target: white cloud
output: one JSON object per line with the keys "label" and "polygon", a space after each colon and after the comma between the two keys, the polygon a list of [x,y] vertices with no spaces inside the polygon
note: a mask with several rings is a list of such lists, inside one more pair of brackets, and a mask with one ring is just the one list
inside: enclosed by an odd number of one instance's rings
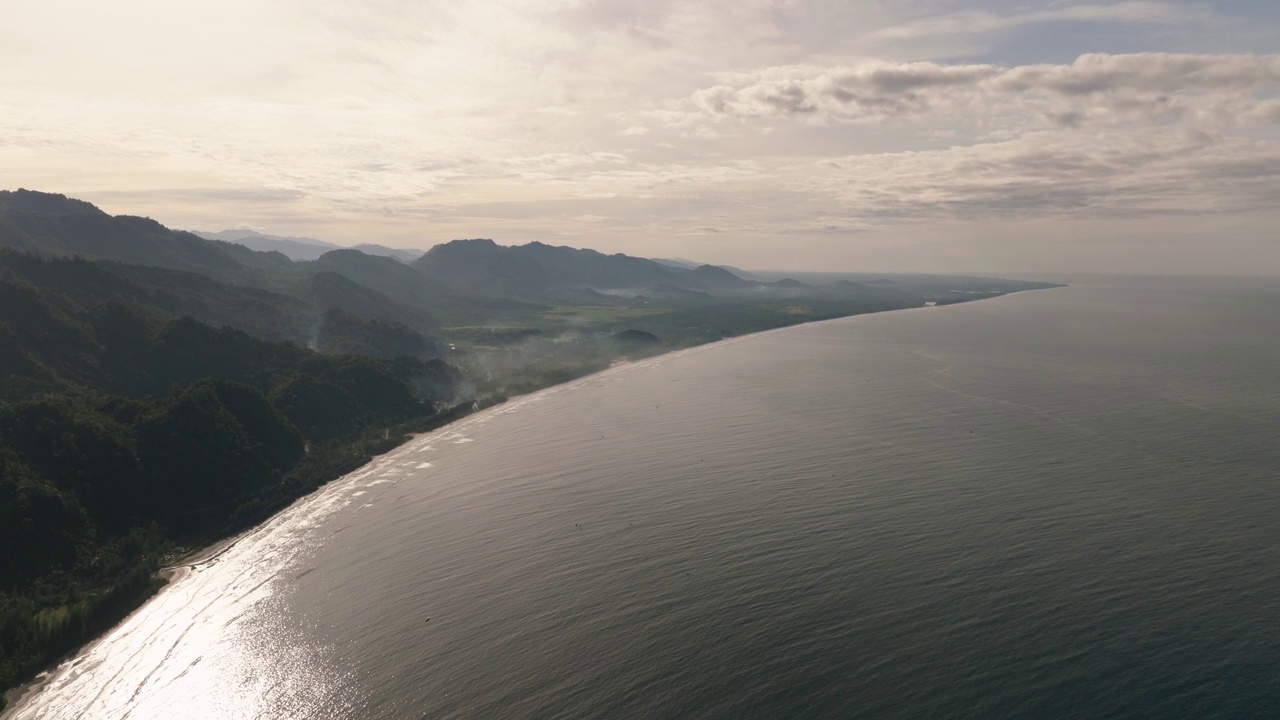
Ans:
{"label": "white cloud", "polygon": [[980,144],[934,152],[856,156],[838,159],[839,170],[803,181],[810,191],[825,193],[867,218],[933,219],[1139,217],[1260,211],[1280,205],[1280,144],[1214,136],[1187,130],[1156,133],[1144,131],[1114,132],[1099,137],[1057,132],[1033,133],[1013,141]]}
{"label": "white cloud", "polygon": [[1144,53],[1125,55],[1090,54],[1082,56],[1070,65],[1031,65],[1012,68],[989,82],[995,89],[1011,92],[1021,92],[1041,90],[1067,96],[1083,96],[1120,91],[1174,93],[1197,91],[1233,91],[1257,92],[1280,86],[1280,55],[1204,55]]}
{"label": "white cloud", "polygon": [[1174,25],[1216,23],[1215,16],[1205,11],[1169,3],[1140,0],[1132,0],[1109,5],[1090,4],[1058,5],[1028,12],[999,14],[981,10],[963,11],[891,26],[870,33],[865,39],[873,41],[900,41],[948,35],[972,35],[1004,31],[1028,25],[1056,22],[1120,23],[1142,25]]}
{"label": "white cloud", "polygon": [[747,117],[791,116],[816,122],[879,122],[897,118],[980,112],[991,115],[1007,112],[1041,114],[1064,126],[1077,125],[1096,110],[1126,118],[1140,115],[1156,121],[1195,112],[1209,113],[1227,103],[1237,122],[1267,121],[1271,101],[1264,96],[1280,87],[1280,55],[1190,55],[1147,53],[1126,55],[1086,54],[1070,64],[1001,67],[987,64],[891,63],[875,61],[852,66],[797,66],[773,67],[731,77],[729,82],[698,90],[692,96],[694,105],[712,115]]}

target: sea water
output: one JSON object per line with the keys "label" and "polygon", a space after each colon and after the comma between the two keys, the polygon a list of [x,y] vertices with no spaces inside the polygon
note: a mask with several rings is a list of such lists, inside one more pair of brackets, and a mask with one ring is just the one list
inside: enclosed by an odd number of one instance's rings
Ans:
{"label": "sea water", "polygon": [[310,496],[178,582],[55,675],[17,714],[25,718],[1203,718],[1280,717],[1280,280],[1188,278],[1076,278],[1069,287],[952,306],[868,315],[765,333],[630,364],[496,407],[409,443]]}

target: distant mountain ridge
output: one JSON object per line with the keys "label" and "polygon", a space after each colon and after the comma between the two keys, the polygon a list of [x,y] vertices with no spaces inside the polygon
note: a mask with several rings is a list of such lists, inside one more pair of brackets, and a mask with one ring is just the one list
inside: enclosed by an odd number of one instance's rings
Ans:
{"label": "distant mountain ridge", "polygon": [[45,255],[83,257],[204,274],[225,282],[262,287],[271,286],[270,276],[289,267],[292,263],[285,255],[272,252],[256,252],[238,245],[206,240],[191,233],[172,230],[149,218],[129,216],[111,216],[88,203],[61,195],[19,189],[15,191],[0,191],[0,246]]}
{"label": "distant mountain ridge", "polygon": [[[365,335],[374,339],[395,339],[395,348],[420,348],[427,354],[436,346],[424,336],[420,342],[404,340],[402,336],[430,331],[437,325],[426,307],[440,295],[428,293],[430,282],[399,261],[350,250],[331,250],[339,259],[300,264],[277,252],[260,252],[230,241],[204,239],[192,233],[171,230],[148,218],[109,215],[90,204],[60,195],[23,190],[0,193],[0,277],[56,290],[69,311],[88,311],[98,304],[122,301],[142,312],[151,322],[164,323],[186,315],[216,326],[228,326],[267,340],[290,340],[309,346],[326,311],[337,310],[363,322],[391,323],[404,331],[378,326]],[[384,270],[399,271],[399,286],[375,273],[365,286],[349,278],[362,276],[354,267],[363,264],[384,265]],[[407,303],[392,299],[382,290],[398,288],[414,290]],[[393,354],[372,346],[367,355]]]}
{"label": "distant mountain ridge", "polygon": [[[693,270],[707,263],[701,263],[683,258],[652,258],[655,262],[672,267],[689,270]],[[712,266],[725,270],[741,278],[749,280],[756,280],[760,279],[752,273],[730,265],[718,264]]]}
{"label": "distant mountain ridge", "polygon": [[[345,248],[311,238],[274,236],[243,229],[198,234],[172,230],[148,218],[108,215],[91,204],[56,194],[20,190],[0,192],[0,246],[50,256],[70,256],[201,274],[230,285],[250,286],[295,295],[305,290],[299,279],[331,271],[400,305],[431,315],[436,309],[495,308],[494,301],[553,302],[596,297],[585,291],[642,293],[649,288],[678,288],[689,292],[744,291],[760,286],[722,266],[704,265],[689,268],[639,257],[534,242],[517,246],[502,246],[490,239],[457,240],[437,245],[424,253],[373,245]],[[326,295],[312,285],[309,300],[343,298],[365,305],[338,308],[361,317],[368,317],[367,293],[333,292]],[[405,317],[402,309],[379,319],[401,321]]]}
{"label": "distant mountain ridge", "polygon": [[[774,274],[744,277],[729,267],[672,259],[659,260],[535,242],[504,246],[491,239],[462,239],[439,244],[411,261],[307,238],[268,236],[244,229],[198,234],[172,230],[148,218],[108,215],[91,204],[56,194],[0,190],[0,248],[77,261],[36,265],[15,256],[0,261],[0,272],[23,281],[56,286],[81,309],[120,297],[138,305],[154,323],[186,314],[213,325],[227,325],[266,339],[313,343],[317,325],[327,316],[348,338],[331,347],[359,347],[375,355],[401,348],[434,348],[429,336],[454,328],[544,322],[538,316],[567,306],[638,307],[652,302],[707,304],[730,298],[791,299],[802,296],[838,303],[861,297],[868,302],[898,302],[933,287],[936,279],[907,276],[857,278],[857,284],[802,273],[803,280]],[[945,292],[952,300],[989,292],[987,280],[954,278]],[[268,247],[305,251],[314,259],[296,260]],[[804,311],[811,305],[789,302],[788,312]],[[424,334],[419,344],[405,333]],[[372,324],[356,329],[355,321]],[[76,287],[77,276],[88,284]],[[606,312],[591,317],[616,317]],[[375,347],[385,339],[389,348]]]}
{"label": "distant mountain ridge", "polygon": [[424,330],[434,327],[437,323],[426,311],[395,301],[379,291],[353,281],[336,271],[321,271],[310,275],[301,281],[296,293],[320,308],[340,309],[352,315],[368,320],[385,320],[397,322],[413,329]]}
{"label": "distant mountain ridge", "polygon": [[489,293],[514,296],[536,294],[557,287],[585,287],[604,289],[645,287],[675,277],[673,270],[653,261],[619,254],[607,255],[594,250],[548,245],[538,242],[517,246],[502,246],[490,239],[456,240],[435,246],[413,264],[421,272],[452,286],[477,289]]}
{"label": "distant mountain ridge", "polygon": [[0,210],[26,212],[43,215],[69,215],[76,214],[107,215],[103,211],[86,201],[70,198],[64,195],[27,190],[21,188],[15,191],[0,191]]}
{"label": "distant mountain ridge", "polygon": [[276,236],[259,233],[246,229],[235,229],[216,232],[193,231],[196,235],[205,239],[241,245],[255,251],[272,252],[279,252],[294,261],[302,261],[315,260],[325,253],[339,247],[334,244],[309,238]]}
{"label": "distant mountain ridge", "polygon": [[436,246],[412,264],[422,273],[452,287],[490,295],[513,297],[533,297],[558,289],[630,290],[639,291],[655,287],[673,287],[696,291],[712,289],[727,290],[754,287],[755,283],[744,279],[721,267],[704,265],[690,269],[653,260],[618,253],[609,255],[594,250],[548,245],[537,241],[518,246],[502,246],[490,239],[453,240]]}
{"label": "distant mountain ridge", "polygon": [[377,244],[362,243],[348,248],[332,243],[311,238],[278,236],[258,232],[245,228],[211,232],[197,231],[193,233],[207,240],[214,240],[238,244],[260,252],[278,252],[295,261],[312,261],[318,259],[327,252],[338,249],[354,249],[372,255],[391,257],[406,263],[414,261],[422,255],[425,251],[414,249],[393,248]]}
{"label": "distant mountain ridge", "polygon": [[[491,240],[463,240],[442,244],[410,263],[381,253],[338,247],[308,238],[265,237],[246,229],[200,235],[169,229],[148,218],[109,215],[89,203],[57,194],[22,190],[0,193],[0,247],[53,258],[75,258],[102,263],[96,270],[120,297],[135,298],[158,323],[185,313],[207,322],[230,325],[262,337],[307,342],[322,313],[332,308],[364,320],[396,323],[418,332],[429,332],[446,317],[455,324],[496,321],[513,313],[524,316],[542,306],[615,302],[618,297],[595,292],[624,288],[675,287],[697,292],[708,286],[700,272],[671,268],[644,258],[535,243],[519,246],[501,246]],[[9,273],[39,272],[64,284],[84,267],[54,263],[38,270],[15,259],[9,263]],[[315,259],[294,260],[279,251],[266,248],[303,249]],[[94,301],[111,299],[106,289]]]}
{"label": "distant mountain ridge", "polygon": [[688,272],[685,278],[702,289],[742,289],[755,286],[756,284],[743,279],[723,268],[711,265],[702,265]]}
{"label": "distant mountain ridge", "polygon": [[299,268],[305,273],[311,275],[318,273],[336,273],[355,283],[371,288],[397,302],[413,307],[426,309],[436,303],[446,302],[450,292],[439,284],[415,271],[413,267],[392,258],[367,254],[354,249],[343,248],[330,251],[313,262],[302,264]]}

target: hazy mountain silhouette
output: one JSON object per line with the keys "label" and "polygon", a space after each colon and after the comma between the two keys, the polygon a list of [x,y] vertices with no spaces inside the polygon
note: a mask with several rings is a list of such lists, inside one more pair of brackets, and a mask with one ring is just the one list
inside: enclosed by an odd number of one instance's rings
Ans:
{"label": "hazy mountain silhouette", "polygon": [[[672,267],[689,270],[693,270],[707,263],[703,263],[690,260],[683,258],[653,258],[655,262]],[[759,279],[751,273],[731,265],[719,264],[713,265],[726,270],[743,279],[754,280]]]}
{"label": "hazy mountain silhouette", "polygon": [[750,282],[741,278],[727,270],[717,266],[709,265],[703,265],[688,272],[684,279],[686,283],[701,289],[737,290],[755,287],[756,283]]}
{"label": "hazy mountain silhouette", "polygon": [[388,257],[371,255],[352,249],[338,249],[326,253],[318,259],[302,266],[303,270],[309,274],[328,272],[336,273],[354,282],[374,289],[393,300],[418,308],[426,308],[451,294],[447,287],[424,276],[409,265]]}
{"label": "hazy mountain silhouette", "polygon": [[418,308],[393,300],[377,290],[353,281],[341,274],[331,271],[322,271],[308,276],[300,282],[297,291],[299,296],[324,309],[337,308],[357,317],[369,320],[380,319],[399,323],[408,327],[421,330],[433,327],[436,323],[429,313]]}
{"label": "hazy mountain silhouette", "polygon": [[246,229],[233,229],[216,232],[205,232],[197,231],[193,233],[205,239],[238,244],[256,251],[271,252],[279,252],[294,261],[306,261],[315,260],[325,253],[339,247],[334,244],[309,238],[276,236],[260,233]]}
{"label": "hazy mountain silhouette", "polygon": [[48,255],[76,256],[201,273],[224,281],[262,286],[270,285],[269,274],[287,269],[291,261],[279,253],[259,253],[240,246],[206,240],[190,233],[171,230],[148,218],[128,216],[110,216],[88,203],[63,196],[20,189],[16,191],[0,191],[0,246]]}
{"label": "hazy mountain silhouette", "polygon": [[[205,239],[239,244],[254,250],[264,252],[278,252],[295,261],[314,261],[327,252],[345,247],[333,243],[305,237],[291,237],[266,234],[247,229],[231,229],[215,232],[196,231],[195,234]],[[349,247],[367,254],[389,257],[405,262],[411,262],[423,254],[423,250],[394,248],[376,244],[365,243]]]}
{"label": "hazy mountain silhouette", "polygon": [[608,255],[592,250],[548,245],[538,242],[517,246],[502,246],[489,239],[454,240],[434,247],[412,265],[423,273],[455,288],[489,295],[526,298],[539,296],[558,288],[589,288],[597,290],[641,290],[661,285],[690,289],[747,287],[749,283],[723,269],[710,266],[689,270],[647,259],[618,254]]}
{"label": "hazy mountain silhouette", "polygon": [[793,289],[799,289],[812,288],[812,286],[792,278],[783,278],[783,279],[770,283],[775,287]]}
{"label": "hazy mountain silhouette", "polygon": [[393,248],[381,245],[364,243],[352,246],[352,249],[358,250],[367,254],[384,256],[393,258],[407,263],[412,262],[422,256],[425,251],[417,249],[413,249]]}

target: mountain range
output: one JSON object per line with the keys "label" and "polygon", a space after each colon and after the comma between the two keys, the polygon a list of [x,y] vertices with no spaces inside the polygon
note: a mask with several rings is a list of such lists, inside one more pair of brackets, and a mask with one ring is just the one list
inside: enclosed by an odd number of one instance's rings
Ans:
{"label": "mountain range", "polygon": [[711,264],[689,268],[643,258],[532,242],[521,246],[504,246],[487,239],[458,240],[438,245],[423,254],[371,245],[344,249],[311,239],[268,236],[244,230],[197,234],[167,228],[146,217],[112,216],[86,202],[55,194],[21,190],[0,192],[0,247],[60,260],[42,264],[9,252],[0,259],[4,274],[31,282],[58,285],[69,300],[84,305],[126,297],[157,322],[184,315],[269,338],[312,343],[327,310],[335,309],[359,320],[388,322],[424,334],[444,324],[458,325],[502,319],[584,299],[610,303],[637,296],[692,298],[768,287]]}
{"label": "mountain range", "polygon": [[[296,261],[308,261],[317,259],[325,253],[343,247],[332,243],[305,237],[290,237],[271,235],[247,229],[233,229],[216,232],[195,231],[194,234],[205,239],[239,244],[253,250],[267,252],[278,252]],[[367,254],[391,257],[404,262],[412,262],[423,255],[423,250],[393,248],[376,244],[361,243],[350,247]]]}
{"label": "mountain range", "polygon": [[[707,266],[689,270],[635,257],[533,243],[517,247],[501,246],[491,240],[460,240],[438,245],[422,255],[372,246],[365,249],[341,248],[305,238],[267,237],[247,231],[229,231],[206,236],[167,228],[146,217],[112,216],[86,202],[55,194],[20,190],[0,192],[0,249],[0,277],[54,291],[52,304],[72,312],[86,312],[106,302],[122,301],[151,322],[163,324],[186,315],[214,326],[227,326],[267,340],[286,340],[322,350],[384,356],[406,353],[431,358],[443,347],[437,336],[441,327],[525,323],[556,306],[586,302],[616,304],[654,287],[665,298],[673,295],[663,287],[693,298],[710,290],[740,288],[748,283],[725,271]],[[301,248],[315,256],[310,259],[291,259]],[[596,290],[623,291],[623,295],[603,295]]]}
{"label": "mountain range", "polygon": [[[19,190],[0,192],[0,249],[0,275],[38,286],[57,287],[61,302],[84,309],[115,299],[126,300],[152,322],[167,322],[184,315],[218,326],[224,325],[269,340],[286,340],[323,349],[323,345],[381,355],[411,347],[428,354],[443,346],[438,335],[478,327],[527,327],[551,330],[571,316],[552,311],[563,306],[613,308],[586,314],[587,318],[620,318],[653,312],[652,302],[728,307],[734,303],[803,298],[824,302],[832,315],[851,302],[905,305],[927,292],[940,302],[973,299],[999,280],[957,278],[949,281],[956,293],[939,292],[936,278],[916,276],[861,279],[856,283],[820,278],[816,285],[784,277],[772,282],[722,266],[672,259],[657,260],[540,243],[506,247],[490,239],[453,240],[420,253],[371,245],[347,249],[309,238],[270,236],[243,229],[200,234],[171,229],[145,217],[111,216],[89,203],[57,194]],[[627,328],[616,323],[600,329],[614,333]],[[392,339],[388,348],[377,347],[378,338]],[[799,315],[817,312],[810,302]],[[422,341],[405,341],[415,333]],[[1015,282],[1000,287],[1020,289]]]}

